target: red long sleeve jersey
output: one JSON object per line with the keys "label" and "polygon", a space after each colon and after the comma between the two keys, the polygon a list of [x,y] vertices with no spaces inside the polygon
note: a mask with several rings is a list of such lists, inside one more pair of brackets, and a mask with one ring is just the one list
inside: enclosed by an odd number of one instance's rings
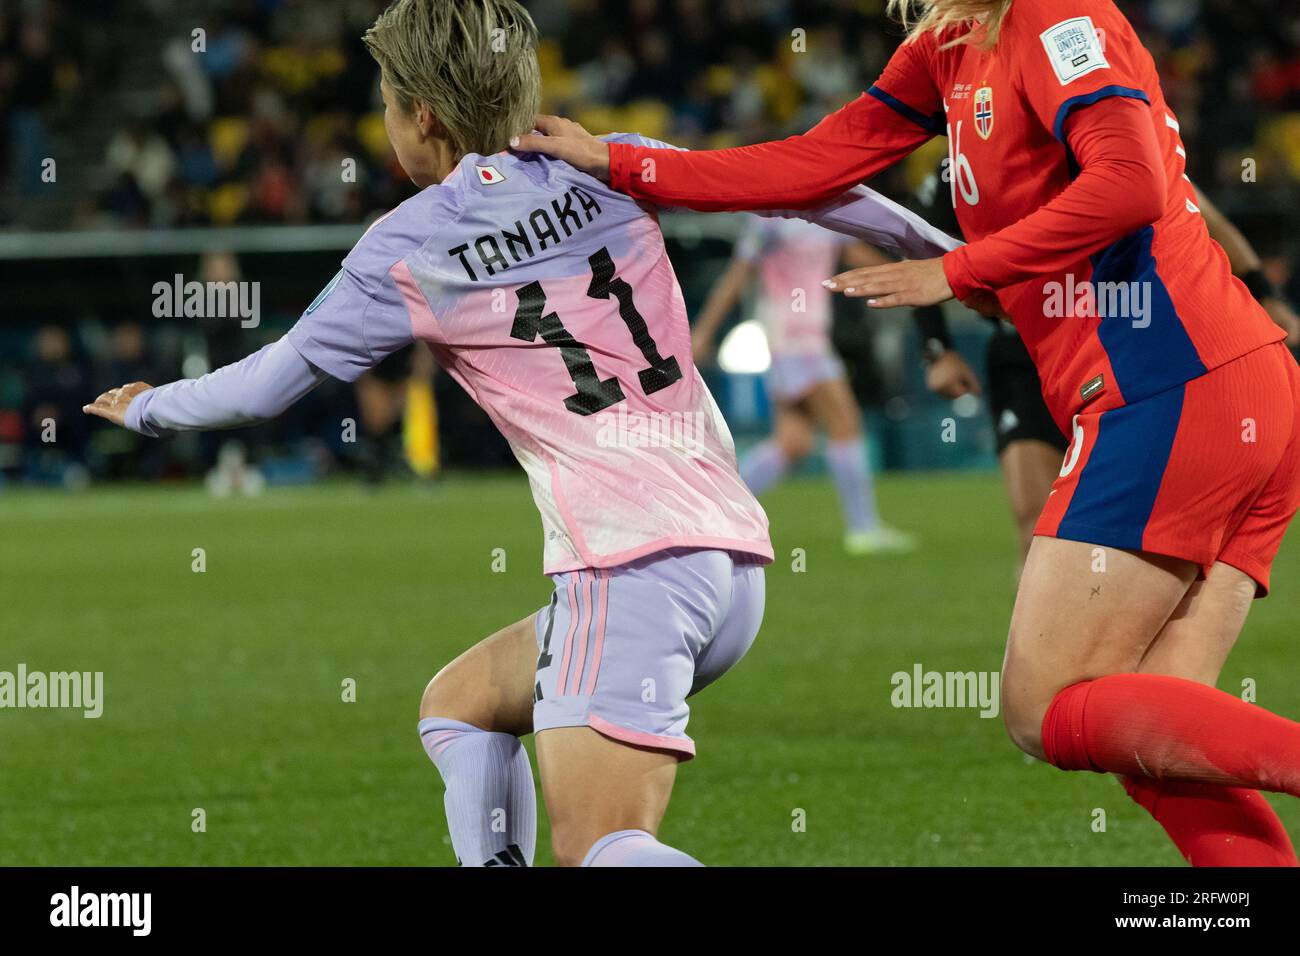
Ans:
{"label": "red long sleeve jersey", "polygon": [[1097,411],[1149,397],[1285,336],[1232,274],[1224,251],[1210,238],[1188,179],[1177,120],[1165,102],[1153,61],[1127,21],[1110,0],[1014,0],[992,52],[967,43],[942,49],[956,34],[926,35],[900,47],[872,89],[803,135],[772,143],[718,151],[676,152],[618,145],[611,149],[611,179],[616,188],[657,203],[709,210],[811,206],[875,175],[937,134],[949,140],[949,175],[956,216],[970,245],[945,257],[945,273],[959,298],[978,288],[994,289],[1038,365],[1049,406],[1063,431],[1084,404]]}

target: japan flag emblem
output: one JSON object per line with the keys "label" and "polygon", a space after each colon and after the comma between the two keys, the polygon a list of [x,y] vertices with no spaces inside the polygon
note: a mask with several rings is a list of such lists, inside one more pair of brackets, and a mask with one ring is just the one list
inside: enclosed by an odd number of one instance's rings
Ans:
{"label": "japan flag emblem", "polygon": [[480,180],[483,184],[490,185],[499,183],[507,179],[494,165],[487,165],[485,166],[475,166]]}
{"label": "japan flag emblem", "polygon": [[985,86],[976,90],[973,99],[974,116],[976,131],[983,140],[989,140],[993,128],[994,118],[991,87]]}

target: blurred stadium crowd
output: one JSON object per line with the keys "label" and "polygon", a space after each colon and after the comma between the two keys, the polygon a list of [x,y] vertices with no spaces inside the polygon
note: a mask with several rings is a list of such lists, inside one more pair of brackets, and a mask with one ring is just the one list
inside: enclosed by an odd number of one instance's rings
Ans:
{"label": "blurred stadium crowd", "polygon": [[[400,199],[405,186],[384,139],[373,65],[359,37],[384,0],[234,0],[221,4],[10,1],[0,7],[0,95],[9,193],[32,188],[36,157],[51,156],[49,128],[65,124],[73,136],[92,110],[118,119],[95,168],[76,178],[85,195],[67,220],[49,225],[134,227],[265,222],[353,222]],[[686,145],[715,146],[806,126],[871,83],[889,56],[899,32],[882,14],[883,0],[534,0],[528,4],[545,39],[540,54],[548,109],[570,113],[600,128],[631,129]],[[1300,7],[1261,0],[1121,0],[1159,62],[1168,97],[1181,119],[1197,182],[1232,206],[1243,158],[1255,157],[1267,188],[1294,192],[1300,180]],[[121,50],[141,50],[148,74],[125,76]],[[350,157],[358,162],[356,189],[339,175],[341,163]],[[202,55],[194,55],[194,24],[202,28]]]}
{"label": "blurred stadium crowd", "polygon": [[[406,198],[411,189],[384,141],[376,69],[359,38],[384,0],[78,0],[0,0],[0,226],[12,231],[362,222]],[[540,52],[546,109],[575,117],[597,130],[630,129],[688,146],[731,145],[802,129],[865,88],[880,71],[901,34],[873,0],[525,0],[544,38]],[[1294,212],[1300,195],[1300,5],[1269,0],[1118,0],[1154,54],[1189,150],[1191,177],[1241,224],[1265,254],[1272,277],[1295,294]],[[41,315],[5,315],[0,386],[0,472],[35,475],[40,441],[37,411],[56,405],[70,435],[85,433],[73,410],[100,386],[152,375],[175,378],[180,358],[146,316],[117,327],[100,315],[99,333],[43,325]],[[944,147],[932,143],[892,176],[887,187],[904,196],[932,171]],[[99,473],[113,470],[76,443],[64,451]],[[58,160],[57,188],[41,178],[46,156]],[[22,268],[20,252],[0,267]]]}

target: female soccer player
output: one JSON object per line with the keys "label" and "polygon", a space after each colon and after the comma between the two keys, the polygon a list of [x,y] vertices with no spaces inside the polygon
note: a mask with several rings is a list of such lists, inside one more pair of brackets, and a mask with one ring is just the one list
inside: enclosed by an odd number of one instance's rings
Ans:
{"label": "female soccer player", "polygon": [[1289,838],[1259,789],[1300,796],[1300,726],[1212,687],[1256,597],[1268,592],[1270,567],[1300,500],[1300,370],[1281,342],[1284,334],[1230,272],[1227,257],[1210,239],[1188,180],[1178,121],[1165,103],[1153,62],[1128,22],[1109,0],[890,0],[910,25],[908,38],[869,91],[800,137],[729,150],[681,153],[599,142],[553,118],[519,145],[566,159],[637,198],[710,210],[809,205],[878,173],[935,135],[948,135],[953,199],[968,245],[940,257],[855,270],[828,280],[832,288],[881,308],[995,297],[1012,318],[1037,366],[1052,415],[1073,440],[1030,549],[1012,618],[1003,675],[1004,720],[1020,748],[1063,769],[1114,772],[1194,864],[1296,864]]}
{"label": "female soccer player", "polygon": [[840,260],[859,266],[891,261],[871,247],[798,220],[754,218],[742,232],[731,261],[710,292],[692,330],[693,350],[696,363],[709,363],[713,358],[718,329],[756,276],[760,281],[759,318],[767,338],[772,361],[765,382],[774,413],[773,435],[740,457],[740,472],[753,494],[760,495],[783,479],[791,467],[811,453],[819,426],[827,432],[826,461],[840,499],[845,524],[844,547],[852,555],[899,553],[915,550],[915,538],[883,523],[878,514],[871,467],[866,454],[861,414],[844,369],[831,341],[832,298],[821,282]]}
{"label": "female soccer player", "polygon": [[[722,675],[747,652],[762,621],[765,565],[773,558],[765,514],[738,475],[730,434],[691,360],[689,324],[654,211],[560,162],[505,153],[509,138],[529,129],[540,99],[535,25],[516,0],[398,0],[378,18],[364,39],[380,66],[386,131],[398,159],[420,192],[373,225],[345,259],[342,267],[283,340],[201,378],[155,388],[137,382],[103,394],[84,411],[147,435],[247,425],[274,417],[330,376],[350,382],[411,342],[421,340],[500,427],[528,476],[543,523],[546,570],[556,585],[548,606],[482,641],[433,677],[420,705],[419,735],[446,783],[445,803],[453,848],[464,866],[531,864],[535,840],[535,797],[529,761],[517,737],[534,731],[556,858],[566,865],[696,865],[690,856],[655,839],[680,760],[694,756],[686,699]],[[938,254],[953,242],[882,197],[860,188],[809,217],[901,254]]]}
{"label": "female soccer player", "polygon": [[[1030,354],[1012,323],[990,316],[994,328],[986,349],[988,402],[1003,481],[1021,544],[1016,580],[1033,540],[1035,525],[1049,498],[1070,442],[1057,426],[1043,398],[1041,381]],[[1211,237],[1223,247],[1232,269],[1286,335],[1289,347],[1300,345],[1300,319],[1263,272],[1260,258],[1244,235],[1198,190],[1196,201]],[[978,375],[954,348],[942,305],[917,308],[912,314],[920,335],[928,388],[947,399],[981,392]],[[935,226],[958,237],[961,232],[943,177],[946,163],[924,181],[914,197],[913,208]]]}

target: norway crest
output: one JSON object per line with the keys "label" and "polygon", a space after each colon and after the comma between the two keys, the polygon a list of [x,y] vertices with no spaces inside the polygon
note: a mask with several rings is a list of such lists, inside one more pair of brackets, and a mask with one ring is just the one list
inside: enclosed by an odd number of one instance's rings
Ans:
{"label": "norway crest", "polygon": [[976,90],[973,99],[975,126],[978,134],[983,140],[988,140],[993,128],[994,118],[991,87],[985,86]]}

